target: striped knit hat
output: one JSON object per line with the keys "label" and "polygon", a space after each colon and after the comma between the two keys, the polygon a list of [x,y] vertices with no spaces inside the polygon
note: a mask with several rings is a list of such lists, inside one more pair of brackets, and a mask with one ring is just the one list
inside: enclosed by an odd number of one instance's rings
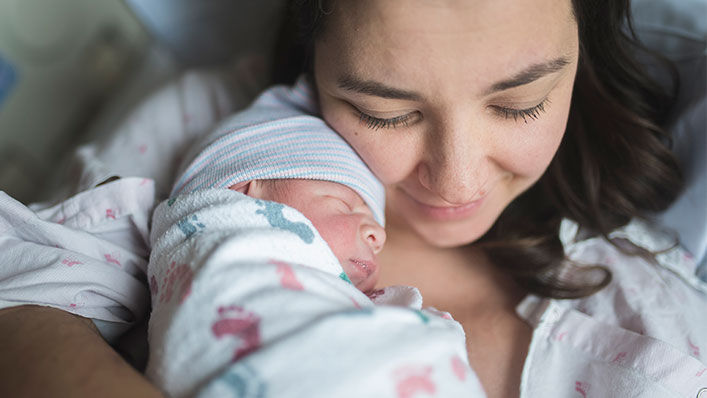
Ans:
{"label": "striped knit hat", "polygon": [[343,184],[357,192],[370,208],[378,223],[384,227],[384,187],[350,146],[319,117],[313,116],[318,113],[311,87],[306,78],[301,77],[293,87],[276,86],[262,93],[250,107],[228,119],[193,147],[199,151],[186,158],[192,159],[182,171],[170,195],[174,196],[212,188],[226,188],[240,182],[267,179],[307,179],[331,181]]}

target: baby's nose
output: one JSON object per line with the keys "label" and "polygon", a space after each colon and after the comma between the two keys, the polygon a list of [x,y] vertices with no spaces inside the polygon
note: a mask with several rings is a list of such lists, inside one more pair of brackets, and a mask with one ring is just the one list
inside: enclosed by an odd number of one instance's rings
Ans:
{"label": "baby's nose", "polygon": [[362,235],[362,239],[369,245],[374,253],[375,254],[379,253],[383,248],[386,239],[386,235],[385,231],[378,223],[374,222],[363,224],[361,230]]}

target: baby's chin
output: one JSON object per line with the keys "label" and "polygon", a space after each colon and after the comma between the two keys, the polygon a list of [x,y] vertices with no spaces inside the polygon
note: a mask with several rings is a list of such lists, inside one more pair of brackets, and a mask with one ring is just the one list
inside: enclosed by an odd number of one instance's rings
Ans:
{"label": "baby's chin", "polygon": [[355,285],[357,289],[366,294],[367,294],[375,290],[376,286],[378,282],[378,276],[370,278],[362,282],[357,285]]}
{"label": "baby's chin", "polygon": [[347,275],[356,288],[365,293],[374,290],[378,280],[379,274],[378,266],[375,261],[371,260],[353,259],[349,259],[345,261],[340,260]]}

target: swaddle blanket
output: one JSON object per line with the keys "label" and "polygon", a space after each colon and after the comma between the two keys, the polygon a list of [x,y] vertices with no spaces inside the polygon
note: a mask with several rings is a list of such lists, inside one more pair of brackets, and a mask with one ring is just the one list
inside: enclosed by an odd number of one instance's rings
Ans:
{"label": "swaddle blanket", "polygon": [[422,301],[416,288],[394,287],[375,292],[371,299],[350,284],[334,255],[309,221],[297,211],[284,205],[252,198],[230,190],[212,189],[175,197],[160,204],[154,213],[151,237],[153,249],[147,271],[154,305],[149,327],[150,357],[146,374],[171,397],[409,397],[422,393],[443,397],[484,397],[483,390],[468,364],[463,329],[449,315],[432,309],[420,309]]}

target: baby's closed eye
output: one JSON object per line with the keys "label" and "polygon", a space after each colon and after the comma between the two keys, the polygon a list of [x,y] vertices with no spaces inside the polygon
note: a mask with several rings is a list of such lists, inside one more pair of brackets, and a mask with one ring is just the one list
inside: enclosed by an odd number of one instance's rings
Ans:
{"label": "baby's closed eye", "polygon": [[350,203],[345,199],[341,197],[329,195],[327,195],[328,200],[330,200],[336,207],[336,208],[348,213],[353,211],[353,207],[351,203]]}

